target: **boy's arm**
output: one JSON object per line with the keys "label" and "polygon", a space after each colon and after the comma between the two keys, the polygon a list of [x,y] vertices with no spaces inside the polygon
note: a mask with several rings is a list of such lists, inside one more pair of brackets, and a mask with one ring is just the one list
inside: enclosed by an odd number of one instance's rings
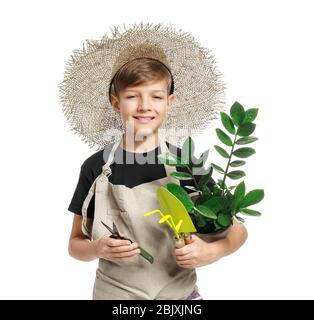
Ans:
{"label": "boy's arm", "polygon": [[[83,233],[81,229],[82,220],[82,216],[74,214],[72,229],[69,242],[68,249],[69,254],[74,258],[84,261],[90,261],[96,259],[101,258],[112,261],[127,261],[131,257],[139,254],[140,250],[136,242],[131,243],[129,240],[115,239],[112,238],[107,235],[100,238],[92,241],[87,238]],[[87,226],[91,231],[92,227],[93,219],[88,218],[87,222]]]}
{"label": "boy's arm", "polygon": [[[68,251],[71,257],[84,261],[89,261],[93,260],[97,258],[95,248],[93,241],[89,240],[83,233],[81,229],[82,221],[82,216],[78,215],[79,214],[74,214],[73,222],[72,227],[71,233],[68,246]],[[87,218],[87,225],[90,230],[94,219]]]}
{"label": "boy's arm", "polygon": [[232,226],[228,234],[225,238],[219,240],[212,243],[210,244],[214,244],[217,246],[218,258],[220,258],[228,255],[234,252],[240,248],[244,243],[246,240],[248,236],[248,234],[247,230],[244,225],[240,223],[239,223],[235,218]]}

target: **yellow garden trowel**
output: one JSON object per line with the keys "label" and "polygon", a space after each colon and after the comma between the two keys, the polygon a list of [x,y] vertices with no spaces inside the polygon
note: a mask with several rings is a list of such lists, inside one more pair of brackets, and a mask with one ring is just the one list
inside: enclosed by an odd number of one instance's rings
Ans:
{"label": "yellow garden trowel", "polygon": [[158,209],[145,213],[144,216],[150,215],[154,213],[159,213],[162,217],[159,221],[159,223],[167,222],[170,228],[174,231],[177,242],[177,247],[180,247],[191,242],[191,232],[197,232],[197,231],[186,209],[179,199],[164,187],[159,187],[157,190],[157,197],[159,201],[162,211],[158,210]]}

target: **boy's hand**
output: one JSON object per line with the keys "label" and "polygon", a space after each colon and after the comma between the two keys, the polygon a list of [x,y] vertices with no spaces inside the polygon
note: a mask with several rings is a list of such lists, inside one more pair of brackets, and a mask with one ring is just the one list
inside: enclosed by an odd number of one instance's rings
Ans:
{"label": "boy's hand", "polygon": [[128,258],[139,254],[141,249],[138,249],[138,244],[134,242],[132,243],[128,240],[115,239],[110,237],[111,236],[107,235],[94,241],[95,255],[99,258],[105,259],[111,261],[127,261]]}
{"label": "boy's hand", "polygon": [[240,223],[235,220],[227,236],[223,238],[210,243],[204,241],[195,235],[192,235],[192,243],[184,246],[183,248],[177,249],[175,251],[176,260],[179,266],[186,268],[191,268],[203,266],[214,262],[225,256],[230,254],[234,252],[240,248],[246,240],[248,235],[247,231],[244,225]]}
{"label": "boy's hand", "polygon": [[221,256],[219,248],[215,242],[209,243],[204,241],[196,235],[192,235],[192,242],[179,249],[174,249],[174,254],[178,265],[183,268],[191,268],[200,267],[214,262],[218,260]]}

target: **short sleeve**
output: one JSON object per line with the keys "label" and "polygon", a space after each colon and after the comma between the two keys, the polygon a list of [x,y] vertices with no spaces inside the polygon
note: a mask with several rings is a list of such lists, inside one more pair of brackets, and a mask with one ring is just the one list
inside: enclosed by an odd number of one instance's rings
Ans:
{"label": "short sleeve", "polygon": [[[89,169],[83,164],[81,167],[80,173],[76,188],[69,206],[68,210],[76,214],[81,215],[82,206],[84,201],[93,182],[93,175],[91,170],[87,170]],[[94,216],[94,210],[95,196],[93,196],[89,205],[87,212],[87,216],[91,218],[95,217]]]}

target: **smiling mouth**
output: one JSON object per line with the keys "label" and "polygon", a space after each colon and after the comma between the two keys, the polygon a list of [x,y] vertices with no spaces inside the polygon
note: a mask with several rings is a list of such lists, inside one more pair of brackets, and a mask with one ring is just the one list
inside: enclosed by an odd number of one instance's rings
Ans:
{"label": "smiling mouth", "polygon": [[132,117],[135,118],[137,120],[139,121],[137,122],[144,123],[148,123],[156,118],[154,117],[142,117],[138,116],[140,117]]}

